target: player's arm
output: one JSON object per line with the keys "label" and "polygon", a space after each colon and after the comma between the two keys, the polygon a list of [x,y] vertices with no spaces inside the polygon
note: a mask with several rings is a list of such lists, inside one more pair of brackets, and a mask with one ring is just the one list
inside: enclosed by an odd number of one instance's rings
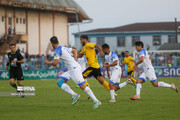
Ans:
{"label": "player's arm", "polygon": [[118,65],[118,60],[116,60],[111,64],[103,64],[103,67],[110,67]]}
{"label": "player's arm", "polygon": [[[106,67],[107,73],[108,78],[110,79],[109,67]],[[108,63],[105,64],[108,65]]]}
{"label": "player's arm", "polygon": [[134,70],[136,70],[136,67],[144,61],[144,56],[141,56],[139,61],[137,62],[135,62]]}
{"label": "player's arm", "polygon": [[8,61],[6,65],[5,70],[7,70],[9,65],[10,65],[9,60]]}
{"label": "player's arm", "polygon": [[84,54],[83,55],[84,47],[81,52],[78,54],[77,53],[77,58],[82,58]]}
{"label": "player's arm", "polygon": [[14,60],[11,62],[16,63],[21,63],[19,64],[24,63],[25,63],[23,56],[19,53],[18,55],[18,59],[20,60]]}
{"label": "player's arm", "polygon": [[55,66],[59,63],[59,59],[55,59],[52,61],[44,60],[44,64]]}
{"label": "player's arm", "polygon": [[104,56],[104,54],[101,48],[97,43],[95,46],[98,50],[100,55],[100,56]]}
{"label": "player's arm", "polygon": [[[24,59],[20,60],[17,60],[16,63],[25,63]],[[14,61],[13,61],[14,63],[16,62]]]}
{"label": "player's arm", "polygon": [[76,61],[77,61],[77,55],[78,57],[77,52],[77,50],[76,49],[72,49],[71,53],[73,53],[73,56]]}

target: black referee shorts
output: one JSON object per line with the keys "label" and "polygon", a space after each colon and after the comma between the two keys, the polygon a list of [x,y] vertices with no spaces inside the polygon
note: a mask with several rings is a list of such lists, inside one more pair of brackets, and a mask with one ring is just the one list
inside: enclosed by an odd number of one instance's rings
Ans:
{"label": "black referee shorts", "polygon": [[11,70],[11,68],[9,72],[10,74],[10,79],[13,78],[16,80],[16,79],[19,80],[24,80],[24,78],[22,70]]}

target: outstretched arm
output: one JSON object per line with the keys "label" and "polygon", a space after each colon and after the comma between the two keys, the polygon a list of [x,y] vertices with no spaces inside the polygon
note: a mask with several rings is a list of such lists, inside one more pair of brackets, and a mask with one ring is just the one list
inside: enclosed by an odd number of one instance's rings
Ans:
{"label": "outstretched arm", "polygon": [[104,54],[101,48],[97,43],[95,46],[98,50],[100,55],[100,56],[104,56]]}
{"label": "outstretched arm", "polygon": [[60,59],[55,59],[52,61],[44,60],[44,64],[56,66],[58,64],[59,60]]}
{"label": "outstretched arm", "polygon": [[78,54],[77,56],[77,50],[76,49],[72,49],[71,53],[73,53],[74,58],[77,62],[77,58]]}

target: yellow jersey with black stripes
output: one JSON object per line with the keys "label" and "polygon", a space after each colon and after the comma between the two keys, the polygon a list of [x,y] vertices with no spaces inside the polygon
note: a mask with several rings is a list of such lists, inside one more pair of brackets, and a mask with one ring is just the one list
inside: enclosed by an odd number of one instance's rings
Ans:
{"label": "yellow jersey with black stripes", "polygon": [[87,60],[88,66],[91,67],[96,68],[100,68],[99,64],[98,63],[98,59],[96,58],[96,54],[95,49],[94,49],[96,44],[91,43],[87,43],[82,49],[82,51],[80,53],[84,55],[85,55],[85,56]]}
{"label": "yellow jersey with black stripes", "polygon": [[127,64],[128,70],[128,72],[133,71],[133,64],[134,66],[133,62],[133,58],[130,56],[124,58],[124,63]]}

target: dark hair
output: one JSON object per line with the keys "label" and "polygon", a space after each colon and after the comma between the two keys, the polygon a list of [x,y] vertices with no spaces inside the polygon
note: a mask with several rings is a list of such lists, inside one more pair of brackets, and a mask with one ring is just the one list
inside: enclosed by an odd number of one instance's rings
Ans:
{"label": "dark hair", "polygon": [[142,41],[138,41],[136,42],[135,43],[136,46],[141,46],[143,49],[144,45]]}
{"label": "dark hair", "polygon": [[129,51],[124,51],[127,52],[129,53]]}
{"label": "dark hair", "polygon": [[9,48],[11,46],[16,46],[16,44],[14,42],[13,44],[9,44]]}
{"label": "dark hair", "polygon": [[81,35],[80,38],[88,40],[88,36],[86,35]]}
{"label": "dark hair", "polygon": [[105,50],[105,48],[109,49],[110,48],[108,44],[104,43],[102,46],[102,48],[104,48]]}
{"label": "dark hair", "polygon": [[50,38],[50,42],[54,44],[55,44],[59,43],[58,38],[55,36],[54,36]]}

